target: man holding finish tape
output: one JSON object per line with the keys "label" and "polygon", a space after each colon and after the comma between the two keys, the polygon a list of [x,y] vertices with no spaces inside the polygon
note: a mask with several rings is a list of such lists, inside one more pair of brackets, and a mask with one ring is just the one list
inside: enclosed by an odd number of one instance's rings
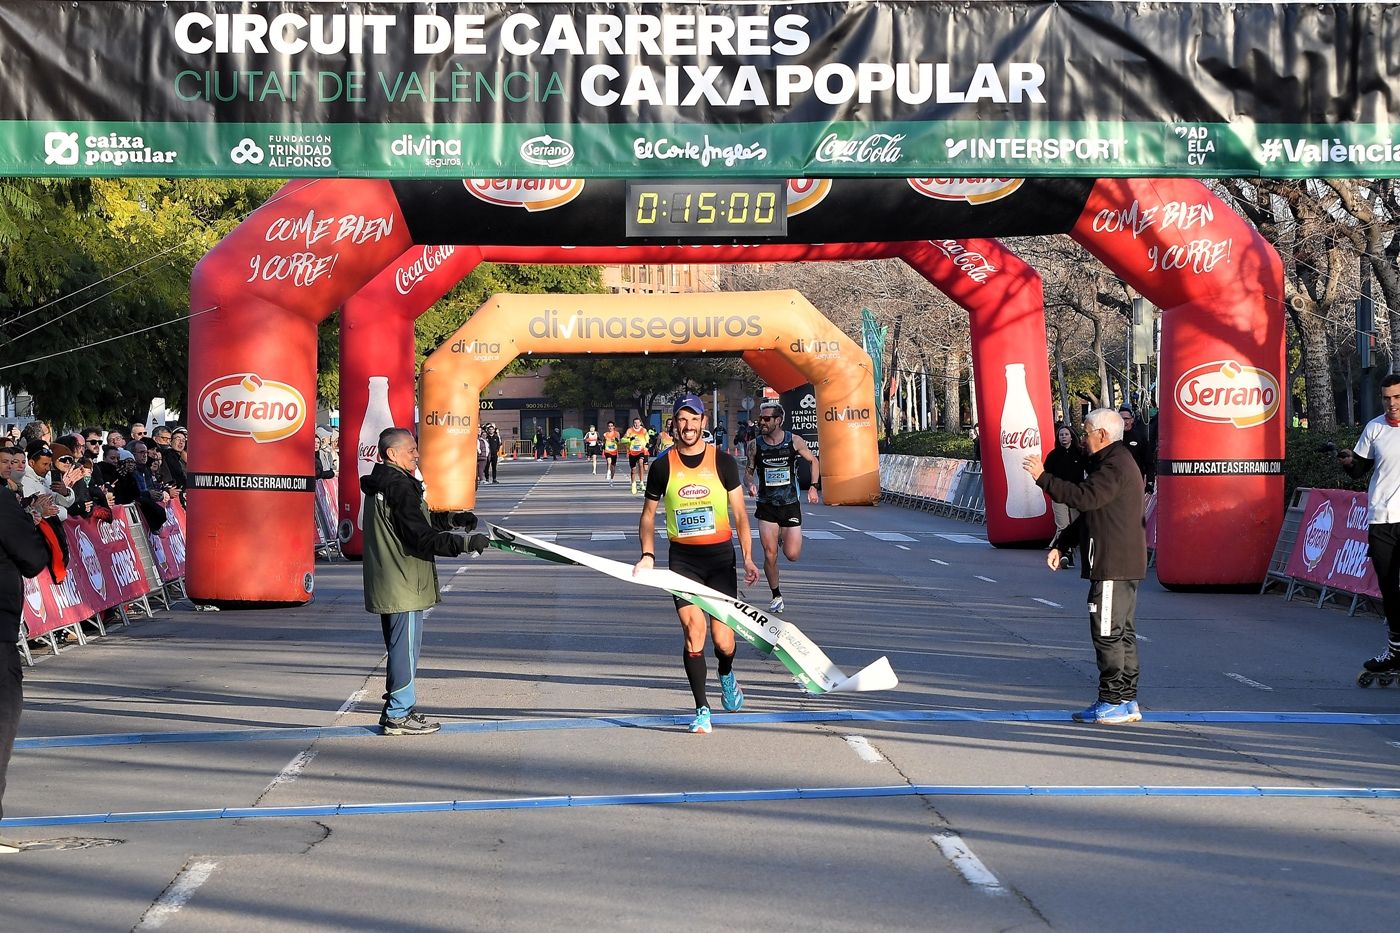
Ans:
{"label": "man holding finish tape", "polygon": [[[738,596],[733,538],[736,531],[743,557],[746,586],[756,582],[760,573],[752,559],[752,548],[738,461],[704,441],[705,407],[702,400],[693,394],[681,397],[674,405],[675,445],[651,467],[646,481],[645,500],[638,528],[643,554],[632,570],[634,575],[655,565],[653,546],[657,504],[663,502],[669,547],[669,569],[730,596]],[[690,733],[705,734],[712,732],[711,715],[706,689],[707,667],[704,655],[707,618],[717,664],[724,710],[734,712],[742,708],[745,699],[732,671],[736,641],[733,631],[691,603],[674,598],[684,634],[683,663],[696,705],[696,716],[689,726]]]}

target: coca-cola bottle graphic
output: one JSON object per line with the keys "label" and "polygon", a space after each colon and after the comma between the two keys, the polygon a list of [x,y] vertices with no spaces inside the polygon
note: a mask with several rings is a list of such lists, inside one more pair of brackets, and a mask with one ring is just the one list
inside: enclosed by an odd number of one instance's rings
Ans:
{"label": "coca-cola bottle graphic", "polygon": [[1035,518],[1046,513],[1045,496],[1023,467],[1026,456],[1043,457],[1038,419],[1027,388],[1024,363],[1013,363],[1006,366],[1007,387],[1000,425],[1000,446],[1007,487],[1006,515],[1010,518]]}
{"label": "coca-cola bottle graphic", "polygon": [[[369,381],[369,399],[358,438],[356,457],[358,474],[361,478],[369,474],[379,461],[378,442],[380,434],[386,429],[394,426],[388,398],[388,376],[370,376]],[[358,530],[363,531],[365,503],[362,493],[356,526]]]}

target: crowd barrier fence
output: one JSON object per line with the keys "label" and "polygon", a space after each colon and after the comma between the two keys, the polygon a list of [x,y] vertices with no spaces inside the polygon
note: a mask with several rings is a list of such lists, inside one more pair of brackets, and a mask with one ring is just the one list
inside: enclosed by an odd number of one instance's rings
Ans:
{"label": "crowd barrier fence", "polygon": [[1260,592],[1264,593],[1274,586],[1283,586],[1286,602],[1300,595],[1314,601],[1319,608],[1334,600],[1346,603],[1349,616],[1363,608],[1380,613],[1379,584],[1368,556],[1368,497],[1366,493],[1332,489],[1301,488],[1296,491],[1286,513]]}
{"label": "crowd barrier fence", "polygon": [[880,454],[880,468],[882,501],[973,522],[985,523],[985,503],[980,462],[937,457],[891,454]]}

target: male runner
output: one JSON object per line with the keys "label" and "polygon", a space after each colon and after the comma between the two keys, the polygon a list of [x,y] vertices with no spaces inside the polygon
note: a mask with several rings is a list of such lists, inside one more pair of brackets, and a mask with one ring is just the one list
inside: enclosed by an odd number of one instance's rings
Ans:
{"label": "male runner", "polygon": [[783,428],[784,409],[776,402],[766,402],[760,406],[758,435],[747,446],[746,480],[757,501],[755,513],[764,555],[764,572],[773,597],[768,610],[779,614],[786,609],[780,590],[778,563],[779,545],[789,562],[797,562],[801,552],[802,542],[798,479],[795,467],[799,456],[811,463],[811,484],[808,490],[808,503],[817,505],[820,474],[819,461],[803,438]]}
{"label": "male runner", "polygon": [[631,481],[631,495],[637,495],[641,489],[645,476],[645,463],[649,439],[648,433],[640,418],[635,418],[631,427],[625,437],[628,451],[629,473]]}
{"label": "male runner", "polygon": [[[654,464],[647,479],[644,505],[638,528],[643,554],[632,570],[634,575],[655,565],[655,556],[651,549],[658,501],[663,503],[669,546],[669,569],[730,596],[737,596],[736,563],[731,539],[736,532],[743,556],[746,586],[758,580],[758,571],[752,560],[751,545],[738,464],[733,457],[704,442],[701,435],[705,421],[703,400],[688,394],[675,402],[676,445]],[[713,728],[706,690],[707,668],[704,653],[707,615],[699,607],[678,598],[674,599],[684,634],[683,663],[696,705],[696,716],[689,726],[690,733],[709,734]],[[711,618],[708,625],[717,663],[724,710],[733,712],[743,708],[744,697],[731,670],[736,647],[733,630]]]}
{"label": "male runner", "polygon": [[591,425],[584,437],[586,449],[591,461],[593,475],[596,475],[597,458],[599,451],[599,436],[595,426]]}
{"label": "male runner", "polygon": [[605,460],[607,477],[610,488],[614,482],[621,435],[617,431],[614,422],[608,421],[606,431],[603,435],[603,452]]}

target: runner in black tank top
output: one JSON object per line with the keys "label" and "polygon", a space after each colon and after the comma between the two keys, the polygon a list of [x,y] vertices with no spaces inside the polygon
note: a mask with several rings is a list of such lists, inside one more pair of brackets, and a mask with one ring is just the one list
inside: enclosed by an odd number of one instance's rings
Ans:
{"label": "runner in black tank top", "polygon": [[799,456],[810,462],[812,483],[808,490],[808,503],[817,504],[820,475],[819,461],[802,437],[783,429],[784,410],[775,402],[767,402],[760,406],[758,436],[748,444],[748,463],[745,475],[758,504],[755,511],[764,557],[764,572],[773,597],[768,610],[779,614],[786,609],[781,592],[777,560],[779,547],[790,562],[798,561],[802,545],[800,499],[796,466]]}

